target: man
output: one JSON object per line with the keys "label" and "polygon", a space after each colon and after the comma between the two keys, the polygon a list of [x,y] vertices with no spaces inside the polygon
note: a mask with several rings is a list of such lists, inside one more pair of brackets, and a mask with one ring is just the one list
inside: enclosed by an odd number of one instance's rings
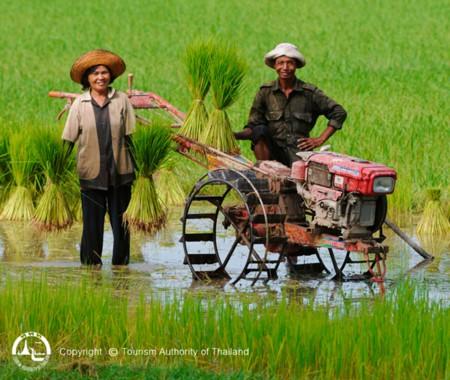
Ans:
{"label": "man", "polygon": [[[276,160],[290,167],[294,161],[299,159],[295,154],[300,150],[311,150],[324,144],[335,131],[341,128],[346,118],[346,112],[343,107],[328,97],[314,85],[306,83],[298,79],[295,74],[297,68],[303,67],[306,63],[304,58],[295,45],[288,43],[281,43],[265,55],[265,64],[274,69],[278,75],[278,79],[262,85],[254,100],[250,113],[248,123],[244,130],[235,134],[237,139],[251,139],[254,152],[257,160]],[[308,136],[320,115],[325,116],[328,120],[328,126],[319,137],[313,138]]]}

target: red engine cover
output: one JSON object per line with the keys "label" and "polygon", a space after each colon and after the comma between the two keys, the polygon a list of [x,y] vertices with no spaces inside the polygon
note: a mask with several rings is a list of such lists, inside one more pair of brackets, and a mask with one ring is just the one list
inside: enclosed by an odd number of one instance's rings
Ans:
{"label": "red engine cover", "polygon": [[344,189],[349,192],[357,192],[364,195],[377,195],[378,193],[373,192],[373,187],[375,178],[380,177],[392,177],[394,181],[397,179],[396,171],[384,165],[341,154],[330,152],[318,152],[311,155],[307,161],[307,167],[312,161],[327,166],[330,173],[334,174],[333,185],[335,188]]}

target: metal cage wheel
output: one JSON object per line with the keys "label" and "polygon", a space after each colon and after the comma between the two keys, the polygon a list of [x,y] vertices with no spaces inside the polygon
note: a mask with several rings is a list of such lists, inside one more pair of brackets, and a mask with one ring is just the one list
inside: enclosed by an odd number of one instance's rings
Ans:
{"label": "metal cage wheel", "polygon": [[[259,280],[267,280],[276,278],[276,272],[282,257],[281,253],[272,253],[266,248],[270,243],[281,242],[269,236],[269,222],[276,217],[272,214],[267,214],[265,204],[253,182],[243,173],[229,169],[219,169],[210,172],[202,177],[192,189],[187,199],[182,219],[182,240],[185,256],[184,263],[188,265],[195,279],[201,280],[224,279],[232,279],[233,284],[243,279],[251,280],[252,285]],[[258,234],[254,227],[254,221],[264,226],[265,236]],[[232,233],[223,232],[227,227],[232,229]],[[255,215],[258,206],[260,213]],[[237,213],[232,217],[233,212]]]}

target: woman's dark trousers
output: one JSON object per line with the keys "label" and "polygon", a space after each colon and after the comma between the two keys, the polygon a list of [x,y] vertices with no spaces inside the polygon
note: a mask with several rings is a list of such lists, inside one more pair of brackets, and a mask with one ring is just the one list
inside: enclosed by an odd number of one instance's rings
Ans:
{"label": "woman's dark trousers", "polygon": [[102,264],[101,258],[103,245],[104,221],[106,211],[108,211],[114,239],[112,262],[113,265],[126,265],[129,263],[130,251],[130,237],[128,227],[123,221],[123,214],[127,208],[131,197],[131,184],[117,187],[109,187],[108,191],[92,189],[82,189],[81,194],[83,221],[83,230],[80,249],[80,255],[81,263],[88,265]]}

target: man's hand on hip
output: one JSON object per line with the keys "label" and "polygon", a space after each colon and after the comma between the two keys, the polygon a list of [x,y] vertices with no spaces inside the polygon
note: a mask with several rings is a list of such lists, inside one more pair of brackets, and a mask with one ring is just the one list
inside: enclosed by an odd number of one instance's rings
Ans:
{"label": "man's hand on hip", "polygon": [[336,129],[329,125],[327,127],[322,133],[319,137],[313,138],[302,138],[298,139],[297,144],[297,146],[300,150],[305,151],[310,151],[322,145],[335,133]]}
{"label": "man's hand on hip", "polygon": [[305,151],[310,151],[320,146],[324,143],[323,139],[321,137],[317,137],[315,138],[300,138],[297,142],[297,146],[300,150]]}

